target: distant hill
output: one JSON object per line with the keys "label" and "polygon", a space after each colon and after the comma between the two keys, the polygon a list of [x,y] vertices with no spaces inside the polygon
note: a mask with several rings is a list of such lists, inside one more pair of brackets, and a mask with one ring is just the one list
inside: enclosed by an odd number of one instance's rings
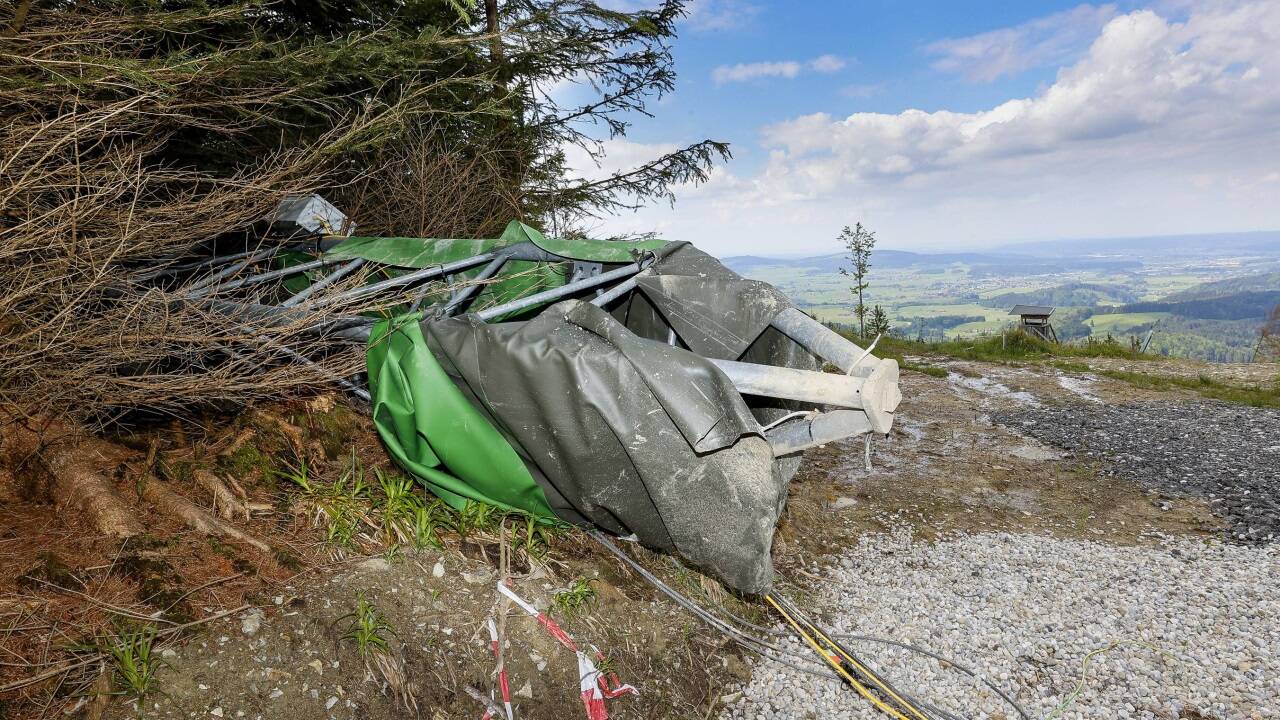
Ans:
{"label": "distant hill", "polygon": [[1183,235],[1085,239],[1070,239],[1006,245],[996,248],[996,252],[1047,257],[1074,257],[1082,255],[1140,258],[1196,257],[1255,256],[1280,258],[1280,231],[1262,231],[1256,232],[1189,234]]}
{"label": "distant hill", "polygon": [[1163,301],[1185,301],[1218,298],[1243,292],[1266,292],[1280,290],[1280,272],[1274,272],[1236,277],[1200,284],[1166,296]]}
{"label": "distant hill", "polygon": [[1108,312],[1125,313],[1139,313],[1166,312],[1186,318],[1209,320],[1262,320],[1270,310],[1280,304],[1280,289],[1266,292],[1245,292],[1217,297],[1170,302],[1166,301],[1133,303],[1116,308],[1099,309],[1097,314],[1104,314]]}
{"label": "distant hill", "polygon": [[[1083,257],[1047,259],[1021,255],[968,252],[946,253],[921,253],[884,249],[877,249],[872,253],[872,268],[891,269],[913,268],[940,270],[958,264],[968,266],[975,277],[1014,275],[1033,275],[1086,270],[1119,271],[1138,269],[1143,263],[1133,259]],[[747,276],[764,268],[804,269],[816,273],[837,273],[845,263],[845,256],[839,253],[826,255],[796,258],[774,258],[758,256],[732,256],[721,260],[728,268]]]}
{"label": "distant hill", "polygon": [[1089,307],[1102,304],[1118,304],[1138,302],[1139,298],[1132,290],[1122,285],[1093,283],[1068,283],[1057,286],[1024,292],[1011,292],[993,296],[979,302],[986,307],[1007,308],[1017,304],[1046,305],[1057,307]]}

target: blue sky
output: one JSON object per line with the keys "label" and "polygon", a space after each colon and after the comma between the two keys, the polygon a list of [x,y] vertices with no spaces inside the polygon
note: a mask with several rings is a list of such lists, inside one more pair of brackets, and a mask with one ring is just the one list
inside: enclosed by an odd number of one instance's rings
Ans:
{"label": "blue sky", "polygon": [[695,0],[674,49],[679,78],[676,91],[652,107],[656,119],[638,118],[625,140],[608,141],[602,168],[574,156],[574,163],[589,175],[627,167],[664,150],[708,137],[731,142],[734,156],[706,185],[679,189],[675,209],[660,205],[594,222],[598,233],[656,230],[669,239],[689,239],[718,254],[807,252],[829,249],[842,224],[862,221],[878,231],[882,246],[908,248],[974,247],[1026,240],[1280,228],[1280,24],[1280,2],[1165,0],[1151,4],[875,2]]}

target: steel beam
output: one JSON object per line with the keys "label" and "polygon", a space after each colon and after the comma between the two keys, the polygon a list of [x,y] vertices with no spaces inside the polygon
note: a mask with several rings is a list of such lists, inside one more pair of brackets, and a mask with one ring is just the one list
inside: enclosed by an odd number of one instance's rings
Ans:
{"label": "steel beam", "polygon": [[635,289],[637,285],[636,277],[633,276],[595,297],[589,302],[598,307],[604,307],[616,299]]}
{"label": "steel beam", "polygon": [[217,285],[222,279],[234,275],[255,262],[272,257],[282,249],[278,246],[254,252],[238,262],[196,283],[187,290],[186,295],[194,297],[202,297],[215,290]]}
{"label": "steel beam", "polygon": [[870,432],[872,427],[865,413],[854,410],[836,410],[825,413],[821,413],[810,419],[801,419],[786,423],[764,433],[776,457],[793,454],[815,446]]}
{"label": "steel beam", "polygon": [[441,311],[442,316],[452,316],[467,306],[471,300],[483,287],[484,283],[496,275],[506,263],[508,258],[504,256],[498,256],[487,265],[473,278],[466,280],[469,284],[459,290],[456,294]]}
{"label": "steel beam", "polygon": [[722,371],[742,394],[780,398],[821,405],[832,405],[846,408],[863,409],[862,391],[866,379],[838,374],[802,370],[776,366],[715,359],[708,360]]}
{"label": "steel beam", "polygon": [[878,359],[870,355],[863,349],[797,309],[793,307],[782,311],[771,321],[771,325],[820,358],[832,363],[848,375],[861,376],[869,375]]}
{"label": "steel beam", "polygon": [[303,272],[335,262],[324,258],[320,258],[300,264],[238,279],[218,286],[218,291],[225,291],[247,286],[254,285]]}
{"label": "steel beam", "polygon": [[494,260],[496,253],[490,252],[457,261],[419,270],[324,298],[312,304],[316,307],[324,307],[377,294],[385,290],[398,287],[476,266]]}

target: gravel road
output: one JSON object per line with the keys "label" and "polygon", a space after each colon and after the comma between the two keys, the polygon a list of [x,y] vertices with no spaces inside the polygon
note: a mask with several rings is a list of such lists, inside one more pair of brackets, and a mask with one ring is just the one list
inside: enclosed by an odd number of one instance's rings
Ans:
{"label": "gravel road", "polygon": [[[893,638],[931,648],[984,674],[1023,705],[1032,718],[1045,719],[1067,702],[1059,717],[1073,720],[1121,718],[1226,720],[1280,717],[1280,546],[1230,544],[1181,539],[1146,548],[1028,535],[993,534],[957,535],[933,544],[913,543],[906,532],[865,537],[836,566],[824,570],[829,580],[808,607],[825,609],[831,631]],[[743,690],[725,697],[724,720],[767,718],[883,718],[844,686],[764,661]],[[849,648],[877,667],[896,686],[965,718],[1018,718],[996,695],[956,670],[894,648],[855,642]],[[1072,702],[1087,657],[1087,683]],[[786,644],[803,656],[808,652],[790,639]]]}
{"label": "gravel road", "polygon": [[1208,499],[1217,513],[1228,519],[1232,540],[1267,541],[1280,537],[1280,410],[1221,403],[1197,402],[1184,404],[1100,405],[1044,405],[993,414],[993,420],[1043,441],[1083,456],[1106,461],[1104,472],[1120,476],[1164,493],[1197,495]]}

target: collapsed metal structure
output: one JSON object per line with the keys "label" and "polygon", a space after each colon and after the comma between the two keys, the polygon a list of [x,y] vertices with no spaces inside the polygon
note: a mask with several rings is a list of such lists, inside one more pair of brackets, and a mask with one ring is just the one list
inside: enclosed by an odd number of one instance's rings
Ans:
{"label": "collapsed metal structure", "polygon": [[[348,224],[340,212],[315,195],[283,202],[258,246],[138,274],[135,281],[181,284],[186,300],[242,321],[299,327],[318,338],[368,347],[369,374],[334,381],[372,404],[375,421],[394,458],[449,503],[477,499],[639,538],[645,545],[680,554],[743,592],[764,592],[773,578],[768,551],[787,485],[806,448],[868,433],[889,433],[900,398],[897,362],[877,357],[800,311],[768,284],[741,278],[687,243],[554,240],[514,221],[501,239],[483,240],[352,238],[334,231]],[[277,350],[299,363],[315,361],[283,346]],[[486,465],[506,458],[508,444],[521,465]],[[471,405],[441,405],[455,393]],[[517,479],[495,484],[492,478],[527,476],[532,483]],[[496,440],[485,446],[472,440],[488,433]]]}

